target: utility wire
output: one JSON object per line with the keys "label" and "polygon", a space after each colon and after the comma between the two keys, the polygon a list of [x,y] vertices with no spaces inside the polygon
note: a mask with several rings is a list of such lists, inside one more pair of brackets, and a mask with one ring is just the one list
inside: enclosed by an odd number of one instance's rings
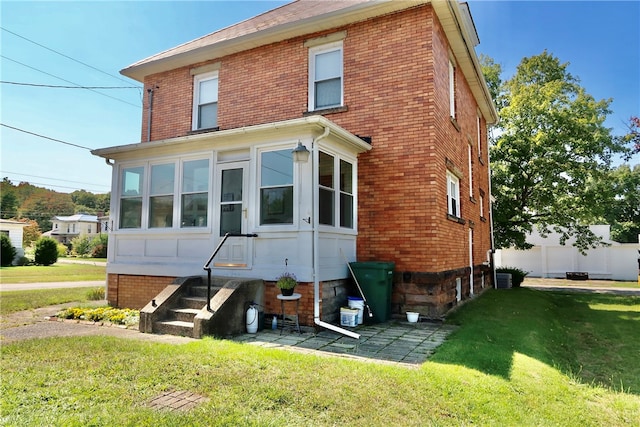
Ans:
{"label": "utility wire", "polygon": [[133,86],[70,86],[56,85],[38,84],[18,82],[4,81],[0,81],[0,83],[4,84],[8,84],[26,86],[41,87],[52,88],[75,89],[140,89],[139,87]]}
{"label": "utility wire", "polygon": [[130,84],[131,82],[114,75],[102,70],[83,62],[64,54],[41,44],[34,41],[18,34],[7,29],[1,26],[0,25],[0,29],[13,35],[36,45],[71,60],[94,70],[126,83]]}
{"label": "utility wire", "polygon": [[[5,56],[4,55],[0,55],[1,58],[8,60],[28,68],[50,76],[76,86],[82,88],[82,85],[76,83],[62,78],[28,65],[21,62]],[[141,106],[133,104],[129,102],[97,91],[93,89],[88,88],[87,90],[89,90],[98,94],[138,108],[141,108]]]}
{"label": "utility wire", "polygon": [[0,170],[0,173],[5,174],[9,174],[29,177],[46,179],[56,181],[66,182],[80,184],[110,188],[110,186],[93,183],[89,183],[69,180],[52,178],[43,176],[39,176],[26,174]]}
{"label": "utility wire", "polygon": [[3,123],[0,123],[0,126],[6,127],[17,131],[36,136],[42,138],[57,142],[71,146],[88,150],[90,151],[94,149],[87,147],[86,147],[79,145],[60,140],[42,135],[22,129],[7,125]]}

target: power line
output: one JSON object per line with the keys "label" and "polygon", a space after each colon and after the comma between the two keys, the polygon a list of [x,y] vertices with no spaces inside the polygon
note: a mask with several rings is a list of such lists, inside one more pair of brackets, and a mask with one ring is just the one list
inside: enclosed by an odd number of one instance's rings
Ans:
{"label": "power line", "polygon": [[40,87],[52,88],[75,89],[139,89],[139,87],[133,86],[70,86],[56,85],[38,84],[19,82],[4,81],[0,81],[0,83],[4,84],[8,84],[25,86]]}
{"label": "power line", "polygon": [[88,64],[71,57],[41,44],[9,30],[1,26],[0,25],[0,29],[20,38],[36,45],[71,60],[94,70],[126,83],[130,84],[130,82],[123,79],[119,77]]}
{"label": "power line", "polygon": [[82,146],[64,141],[49,137],[32,132],[22,129],[7,125],[3,123],[0,123],[0,126],[3,126],[17,131],[36,136],[42,138],[68,145],[79,148],[85,149],[90,151],[94,149],[91,148]]}
{"label": "power line", "polygon": [[[8,60],[33,70],[55,78],[81,88],[82,88],[82,85],[76,83],[62,78],[58,76],[52,74],[41,70],[8,57],[4,56],[5,55],[0,55],[1,58]],[[97,91],[89,88],[87,89],[98,94],[118,101],[135,107],[137,108],[141,108],[141,106],[133,104],[129,102]]]}
{"label": "power line", "polygon": [[0,170],[0,173],[5,174],[9,174],[29,177],[46,179],[56,181],[65,182],[88,185],[105,187],[110,188],[110,186],[92,183],[89,183],[69,180],[52,178],[48,177],[32,175],[13,172],[11,171],[6,171]]}

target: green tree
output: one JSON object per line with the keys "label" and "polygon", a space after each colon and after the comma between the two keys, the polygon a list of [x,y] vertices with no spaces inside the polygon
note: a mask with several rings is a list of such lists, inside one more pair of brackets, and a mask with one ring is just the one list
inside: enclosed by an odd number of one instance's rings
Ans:
{"label": "green tree", "polygon": [[35,263],[37,264],[46,266],[51,265],[57,262],[58,256],[58,244],[56,240],[48,237],[42,237],[36,242],[35,247]]}
{"label": "green tree", "polygon": [[6,176],[1,183],[0,181],[0,218],[5,219],[16,218],[17,216],[19,202],[16,196],[14,187],[10,180]]}
{"label": "green tree", "polygon": [[613,155],[625,153],[624,143],[613,137],[603,124],[609,111],[610,100],[595,100],[567,70],[568,65],[545,51],[541,54],[523,59],[512,78],[500,85],[502,95],[498,104],[500,119],[490,151],[492,172],[492,193],[496,200],[493,209],[496,247],[529,248],[525,236],[536,227],[543,235],[553,230],[560,234],[562,245],[571,237],[575,238],[574,245],[583,251],[601,242],[587,227],[603,216],[603,207],[608,195],[594,190],[595,184],[606,179]]}
{"label": "green tree", "polygon": [[607,207],[604,217],[607,223],[611,225],[611,236],[612,240],[622,243],[638,243],[638,236],[640,233],[640,165],[636,165],[632,168],[626,164],[618,167],[611,171],[609,178],[605,185],[613,187],[612,197],[607,205]]}
{"label": "green tree", "polygon": [[88,236],[79,236],[72,239],[71,242],[72,247],[72,251],[75,255],[82,256],[88,255],[91,252],[92,248],[91,238]]}
{"label": "green tree", "polygon": [[10,266],[12,263],[16,255],[16,249],[12,244],[10,238],[4,233],[0,233],[0,264],[3,266]]}
{"label": "green tree", "polygon": [[24,219],[19,220],[27,224],[23,229],[23,247],[29,246],[40,238],[42,234],[37,221],[34,220]]}

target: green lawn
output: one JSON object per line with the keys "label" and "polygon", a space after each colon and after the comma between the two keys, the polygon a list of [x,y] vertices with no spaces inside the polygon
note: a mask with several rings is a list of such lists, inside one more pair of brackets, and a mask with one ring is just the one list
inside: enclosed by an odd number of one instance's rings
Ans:
{"label": "green lawn", "polygon": [[103,265],[71,264],[56,263],[50,266],[22,266],[0,267],[0,282],[5,283],[24,283],[47,282],[82,281],[89,281],[106,280],[106,267]]}
{"label": "green lawn", "polygon": [[46,289],[15,291],[5,291],[0,293],[0,316],[4,317],[11,313],[70,302],[77,302],[81,303],[89,301],[88,294],[95,288],[87,287],[79,288]]}
{"label": "green lawn", "polygon": [[[637,332],[640,325],[640,298],[582,294],[574,295],[520,289],[492,290],[460,308],[449,320],[461,326],[428,362],[415,369],[298,353],[208,338],[186,345],[171,345],[104,337],[58,338],[2,345],[1,420],[2,425],[161,425],[165,426],[258,425],[282,426],[305,425],[423,426],[428,425],[518,425],[609,426],[638,425],[640,418],[640,345]],[[150,409],[147,402],[167,390],[185,390],[206,396],[210,400],[187,412]]]}

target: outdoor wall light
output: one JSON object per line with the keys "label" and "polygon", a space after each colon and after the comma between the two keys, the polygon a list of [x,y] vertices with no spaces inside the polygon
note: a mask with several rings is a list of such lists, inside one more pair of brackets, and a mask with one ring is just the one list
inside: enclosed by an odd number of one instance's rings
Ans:
{"label": "outdoor wall light", "polygon": [[298,141],[298,144],[292,151],[294,163],[306,163],[308,160],[310,155],[310,151],[305,147],[307,146],[302,145],[300,141]]}

